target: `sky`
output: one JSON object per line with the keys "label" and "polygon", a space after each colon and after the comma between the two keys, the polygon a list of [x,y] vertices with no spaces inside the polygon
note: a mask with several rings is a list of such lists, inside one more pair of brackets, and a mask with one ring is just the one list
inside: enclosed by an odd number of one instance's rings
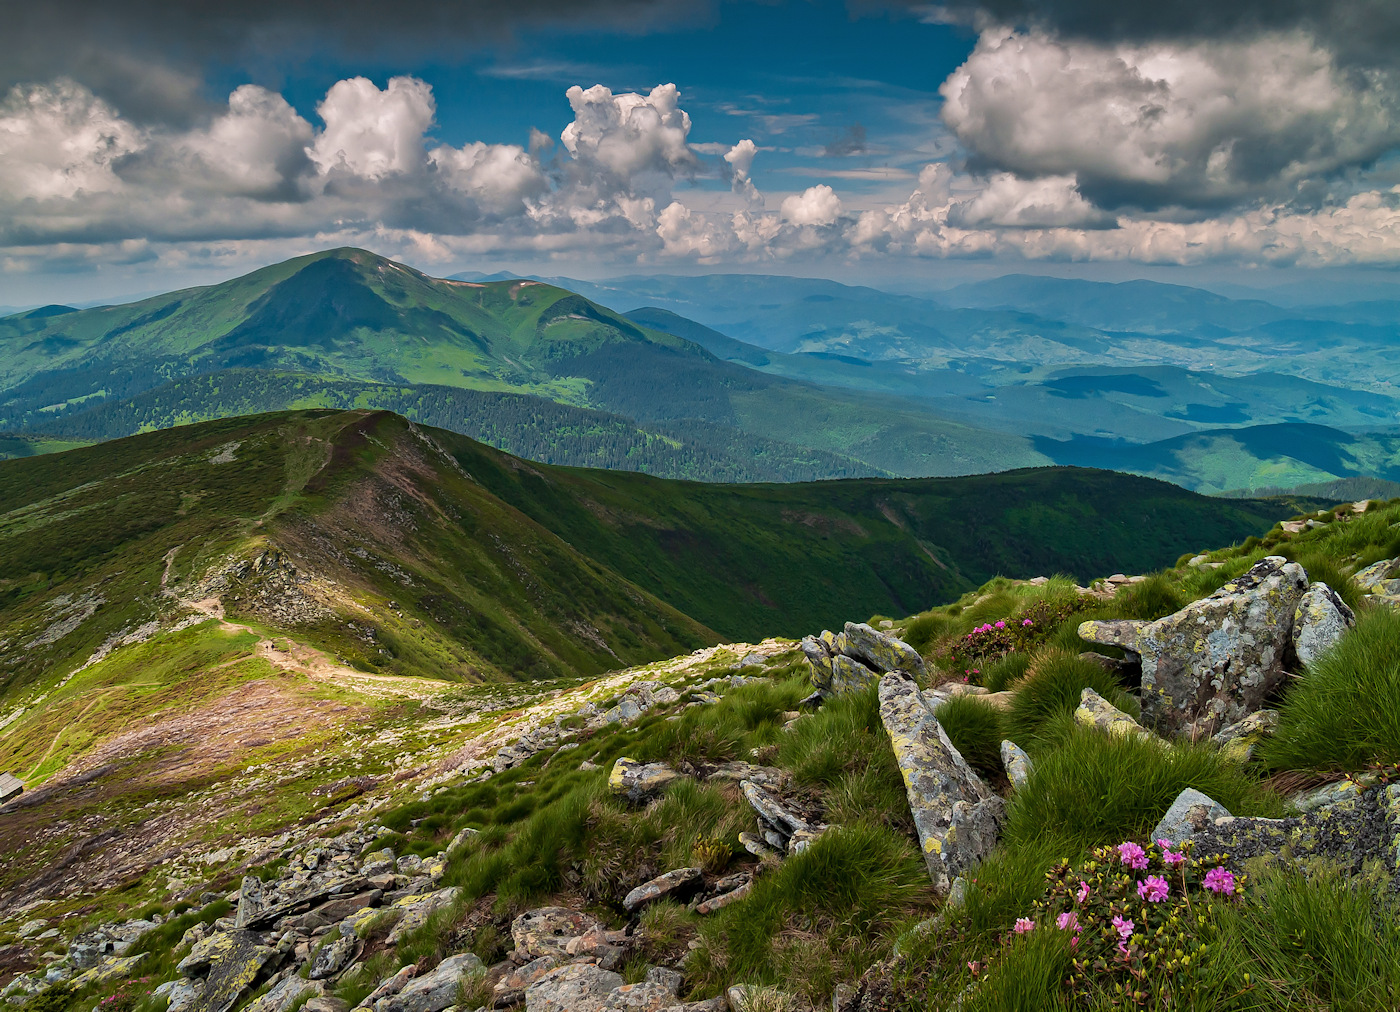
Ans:
{"label": "sky", "polygon": [[219,6],[171,0],[0,2],[0,303],[76,302],[216,281],[297,254],[340,245],[361,245],[439,275],[462,269],[584,275],[742,271],[941,287],[969,277],[1025,271],[1112,279],[1142,276],[1274,286],[1395,286],[1400,268],[1400,3],[1386,0],[1180,0],[1158,5],[1099,0],[769,0],[398,0],[254,0]]}

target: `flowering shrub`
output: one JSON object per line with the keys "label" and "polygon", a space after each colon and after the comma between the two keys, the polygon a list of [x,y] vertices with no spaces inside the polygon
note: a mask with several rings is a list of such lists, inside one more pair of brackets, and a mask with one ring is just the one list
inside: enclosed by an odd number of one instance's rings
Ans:
{"label": "flowering shrub", "polygon": [[151,977],[143,977],[136,980],[125,982],[112,994],[102,997],[95,1007],[94,1012],[130,1012],[144,999],[152,993],[147,986],[151,981]]}
{"label": "flowering shrub", "polygon": [[1037,601],[1018,615],[979,626],[941,650],[941,667],[952,672],[961,672],[965,681],[980,683],[983,667],[1015,651],[1026,651],[1045,640],[1070,616],[1091,606],[1086,598],[1061,602]]}
{"label": "flowering shrub", "polygon": [[1130,1003],[1144,1007],[1168,984],[1189,991],[1192,978],[1212,956],[1211,941],[1217,908],[1237,900],[1244,888],[1244,877],[1224,868],[1224,854],[1198,860],[1192,856],[1189,842],[1173,848],[1171,841],[1159,840],[1146,847],[1130,842],[1094,850],[1091,860],[1076,870],[1066,859],[1047,872],[1048,890],[1029,917],[1017,919],[1014,934],[1043,930],[1071,932],[1072,971],[1068,984],[1082,998],[1105,984]]}

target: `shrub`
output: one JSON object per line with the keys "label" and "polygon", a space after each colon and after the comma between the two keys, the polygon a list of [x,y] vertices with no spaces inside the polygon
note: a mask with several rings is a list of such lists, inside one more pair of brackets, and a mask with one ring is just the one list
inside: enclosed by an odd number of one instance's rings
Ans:
{"label": "shrub", "polygon": [[1282,815],[1282,801],[1253,777],[1209,746],[1177,743],[1168,746],[1140,737],[1112,737],[1092,728],[1073,726],[1053,747],[1038,757],[1029,784],[1017,791],[1009,803],[1005,839],[1011,847],[1045,839],[1057,840],[1068,854],[1107,842],[1144,837],[1160,819],[1181,791],[1189,787],[1200,790],[1237,815]]}
{"label": "shrub", "polygon": [[[983,672],[999,660],[1014,652],[1028,652],[1051,636],[1072,616],[1093,606],[1090,600],[1075,595],[1070,597],[1057,596],[1041,598],[1014,614],[1008,606],[1003,616],[983,622],[946,646],[939,657],[940,665],[952,673],[976,683],[984,684]],[[985,602],[976,609],[980,612],[987,606]]]}
{"label": "shrub", "polygon": [[1113,676],[1102,667],[1062,648],[1049,648],[1041,651],[1032,659],[1027,675],[1015,685],[1017,691],[1006,719],[1007,737],[1029,750],[1047,721],[1059,714],[1072,714],[1079,704],[1083,688],[1092,688],[1115,705],[1136,715],[1137,707]]}
{"label": "shrub", "polygon": [[1273,770],[1360,771],[1373,762],[1390,763],[1400,760],[1400,613],[1378,607],[1359,614],[1357,626],[1311,666],[1302,679],[1295,682],[1279,706],[1279,725],[1273,738],[1261,743],[1260,759]]}
{"label": "shrub", "polygon": [[996,776],[1002,772],[1000,757],[1000,744],[1004,737],[1002,712],[974,695],[956,696],[937,708],[937,718],[950,740],[970,765],[985,775]]}

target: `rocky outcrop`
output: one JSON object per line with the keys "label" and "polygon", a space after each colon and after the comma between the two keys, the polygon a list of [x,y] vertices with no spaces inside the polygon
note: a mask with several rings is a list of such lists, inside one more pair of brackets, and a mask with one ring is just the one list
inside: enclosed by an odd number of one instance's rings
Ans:
{"label": "rocky outcrop", "polygon": [[1002,763],[1013,789],[1019,790],[1027,784],[1033,772],[1033,765],[1031,759],[1019,746],[1008,740],[1003,740],[1000,745],[1000,754]]}
{"label": "rocky outcrop", "polygon": [[1367,596],[1372,603],[1400,608],[1400,557],[1376,563],[1361,570],[1354,575],[1353,581]]}
{"label": "rocky outcrop", "polygon": [[954,879],[988,855],[996,844],[1004,814],[1004,802],[983,783],[958,752],[920,695],[914,679],[902,672],[887,673],[879,683],[880,714],[905,782],[908,799],[928,869],[936,891],[947,895]]}
{"label": "rocky outcrop", "polygon": [[525,990],[525,1012],[656,1012],[677,1004],[676,988],[680,982],[665,978],[649,979],[636,984],[624,984],[620,975],[591,964],[572,964],[553,970]]}
{"label": "rocky outcrop", "polygon": [[1322,654],[1336,644],[1347,630],[1355,625],[1355,616],[1352,610],[1326,583],[1312,583],[1300,599],[1294,614],[1291,638],[1297,659],[1304,666],[1310,665]]}
{"label": "rocky outcrop", "polygon": [[1127,713],[1115,707],[1091,688],[1086,687],[1081,690],[1080,702],[1074,713],[1074,720],[1082,725],[1099,729],[1114,737],[1139,737],[1164,744],[1162,740],[1140,725]]}
{"label": "rocky outcrop", "polygon": [[511,926],[511,935],[518,953],[526,959],[549,955],[563,958],[568,955],[568,943],[598,926],[597,919],[585,913],[567,908],[552,906],[530,910],[515,918]]}
{"label": "rocky outcrop", "polygon": [[1231,817],[1226,808],[1198,790],[1187,788],[1179,794],[1152,832],[1151,840],[1167,840],[1173,843],[1179,843],[1202,831],[1216,819]]}
{"label": "rocky outcrop", "polygon": [[809,663],[813,685],[822,696],[837,696],[866,689],[875,684],[881,674],[896,670],[910,671],[922,677],[926,674],[923,660],[916,650],[898,638],[862,623],[847,622],[843,632],[834,634],[825,630],[818,636],[808,636],[801,641],[801,648]]}
{"label": "rocky outcrop", "polygon": [[1244,719],[1219,730],[1211,739],[1226,757],[1241,763],[1249,761],[1260,743],[1272,735],[1278,724],[1278,711],[1270,709],[1256,711]]}
{"label": "rocky outcrop", "polygon": [[1177,613],[1152,622],[1129,620],[1087,621],[1079,626],[1079,636],[1091,642],[1119,646],[1142,658],[1141,694],[1144,720],[1163,733],[1202,737],[1255,711],[1284,677],[1284,659],[1290,647],[1293,615],[1308,585],[1303,568],[1280,557],[1270,556],[1205,599],[1192,603]]}
{"label": "rocky outcrop", "polygon": [[456,1004],[463,975],[483,969],[482,961],[472,953],[463,953],[447,957],[431,971],[409,981],[399,992],[388,999],[384,1012],[440,1012]]}
{"label": "rocky outcrop", "polygon": [[261,937],[254,932],[236,929],[226,933],[220,933],[196,945],[189,955],[177,966],[177,970],[188,977],[204,977],[203,988],[190,1005],[191,1012],[227,1012],[253,991],[281,960],[282,954],[275,948],[263,944]]}
{"label": "rocky outcrop", "polygon": [[684,777],[666,763],[652,763],[644,764],[628,757],[621,757],[615,761],[609,775],[608,786],[612,793],[625,798],[635,804],[642,802],[661,793],[671,783]]}

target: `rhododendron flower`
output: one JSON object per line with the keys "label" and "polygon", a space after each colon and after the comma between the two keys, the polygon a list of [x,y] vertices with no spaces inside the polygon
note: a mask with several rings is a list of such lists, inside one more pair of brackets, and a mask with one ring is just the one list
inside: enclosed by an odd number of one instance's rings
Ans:
{"label": "rhododendron flower", "polygon": [[1135,923],[1131,920],[1116,915],[1110,923],[1116,930],[1120,938],[1117,948],[1121,955],[1127,955],[1126,942],[1131,936],[1135,928]]}
{"label": "rhododendron flower", "polygon": [[995,629],[1002,629],[1006,628],[1006,624],[1004,620],[998,620],[995,624]]}
{"label": "rhododendron flower", "polygon": [[1081,880],[1080,887],[1077,893],[1077,902],[1082,904],[1087,898],[1090,895],[1091,891],[1087,881]]}
{"label": "rhododendron flower", "polygon": [[1165,879],[1159,876],[1150,876],[1138,884],[1137,891],[1139,896],[1151,902],[1160,902],[1169,896],[1169,886]]}
{"label": "rhododendron flower", "polygon": [[1186,857],[1184,853],[1165,850],[1162,856],[1165,863],[1172,866],[1178,865],[1186,861]]}
{"label": "rhododendron flower", "polygon": [[1034,921],[1028,918],[1022,917],[1016,920],[1013,930],[1018,934],[1022,934],[1034,930],[1035,926]]}
{"label": "rhododendron flower", "polygon": [[1232,893],[1235,888],[1235,878],[1232,873],[1221,867],[1217,867],[1210,870],[1205,877],[1203,883],[1204,888],[1221,894]]}
{"label": "rhododendron flower", "polygon": [[1022,627],[1028,627],[1033,625],[1033,621],[1029,618],[1027,618],[1022,620]]}
{"label": "rhododendron flower", "polygon": [[1122,863],[1136,870],[1145,869],[1148,865],[1148,859],[1142,847],[1134,842],[1124,842],[1117,847]]}
{"label": "rhododendron flower", "polygon": [[1078,932],[1080,929],[1076,913],[1072,911],[1068,911],[1060,914],[1057,918],[1057,927],[1061,930],[1071,930]]}
{"label": "rhododendron flower", "polygon": [[1168,839],[1160,838],[1155,841],[1157,845],[1165,851],[1170,849],[1173,845],[1172,841]]}

